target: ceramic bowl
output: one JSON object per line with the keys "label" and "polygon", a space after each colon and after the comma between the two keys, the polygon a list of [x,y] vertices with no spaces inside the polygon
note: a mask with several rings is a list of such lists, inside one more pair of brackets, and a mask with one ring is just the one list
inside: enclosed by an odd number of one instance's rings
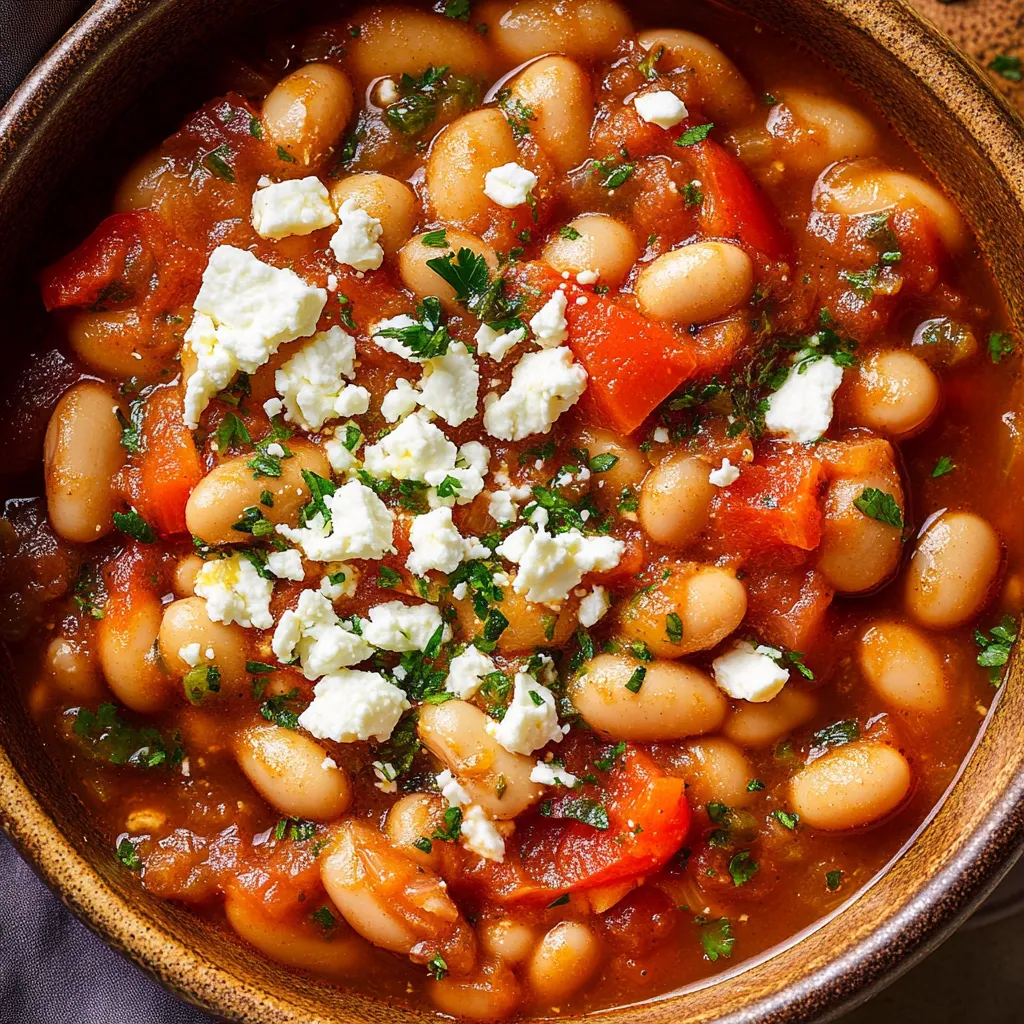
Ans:
{"label": "ceramic bowl", "polygon": [[[1017,659],[975,745],[942,804],[888,869],[825,920],[760,962],[744,963],[703,987],[603,1015],[604,1024],[649,1024],[714,1021],[748,1024],[825,1020],[864,999],[922,958],[970,913],[1013,863],[1024,841],[1024,671]],[[229,1019],[254,1023],[400,1024],[437,1019],[427,1010],[392,1007],[297,976],[234,943],[181,907],[149,898],[115,862],[84,808],[74,799],[40,748],[38,738],[10,679],[0,686],[0,819],[6,831],[55,892],[94,930],[183,996]],[[968,58],[897,0],[729,0],[811,48],[866,92],[958,200],[991,263],[1018,328],[1024,326],[1024,126]],[[90,156],[105,129],[139,89],[236,20],[272,5],[265,0],[103,0],[62,39],[0,115],[0,290],[15,287],[19,249],[5,240],[29,238],[72,171]]]}

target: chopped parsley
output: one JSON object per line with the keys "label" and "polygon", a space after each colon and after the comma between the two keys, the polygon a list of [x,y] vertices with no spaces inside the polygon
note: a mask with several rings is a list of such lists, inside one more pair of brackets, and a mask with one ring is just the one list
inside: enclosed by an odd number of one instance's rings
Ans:
{"label": "chopped parsley", "polygon": [[683,636],[683,626],[681,618],[678,613],[673,612],[666,615],[666,635],[670,643],[677,644],[681,643]]}
{"label": "chopped parsley", "polygon": [[1009,81],[1016,82],[1021,82],[1024,77],[1021,57],[1002,54],[997,54],[989,63],[987,67]]}
{"label": "chopped parsley", "polygon": [[631,162],[628,151],[623,146],[620,150],[621,161],[614,156],[610,156],[600,159],[592,159],[589,173],[596,177],[600,186],[613,191],[626,183],[635,171],[635,164]]}
{"label": "chopped parsley", "polygon": [[438,951],[427,963],[427,967],[430,974],[438,981],[442,980],[448,973],[448,965],[442,956]]}
{"label": "chopped parsley", "polygon": [[593,763],[599,771],[606,772],[614,768],[620,758],[625,754],[627,746],[625,741],[620,741],[613,746],[605,749],[602,753]]}
{"label": "chopped parsley", "polygon": [[699,918],[700,930],[700,941],[706,957],[710,962],[715,962],[721,957],[727,958],[731,956],[735,940],[731,933],[730,920],[726,917],[722,917],[708,923]]}
{"label": "chopped parsley", "polygon": [[859,723],[855,720],[843,720],[831,724],[814,733],[811,740],[813,746],[820,747],[838,747],[856,741],[860,736],[860,730]]}
{"label": "chopped parsley", "polygon": [[559,237],[565,240],[576,240],[582,237],[579,231],[574,228],[570,225],[564,225],[558,230]]}
{"label": "chopped parsley", "polygon": [[855,507],[867,516],[899,530],[903,529],[904,523],[900,507],[893,495],[875,488],[865,488],[859,496],[853,500]]}
{"label": "chopped parsley", "polygon": [[641,688],[647,672],[646,666],[637,666],[626,683],[625,688],[635,694],[639,692]]}
{"label": "chopped parsley", "polygon": [[609,453],[601,453],[589,459],[588,467],[591,473],[597,474],[606,472],[612,469],[619,461],[619,456]]}
{"label": "chopped parsley", "polygon": [[429,838],[433,840],[452,842],[456,841],[460,837],[463,818],[463,811],[458,807],[447,807],[443,814],[442,825],[435,829]]}
{"label": "chopped parsley", "polygon": [[683,191],[684,204],[686,208],[691,208],[702,204],[704,197],[702,190],[696,182],[692,181],[684,184]]}
{"label": "chopped parsley", "polygon": [[299,688],[294,688],[283,694],[272,696],[262,703],[259,710],[263,718],[283,728],[292,729],[298,728],[298,714],[289,706],[299,695]]}
{"label": "chopped parsley", "polygon": [[689,128],[675,141],[675,145],[682,147],[687,147],[705,141],[714,127],[714,123],[707,123]]}
{"label": "chopped parsley", "polygon": [[766,788],[764,782],[758,779],[751,779],[748,783],[746,788],[748,792],[757,792],[762,791]]}
{"label": "chopped parsley", "polygon": [[295,158],[282,146],[278,144],[276,151],[278,159],[288,163],[295,163]]}
{"label": "chopped parsley", "polygon": [[444,8],[443,12],[446,17],[458,20],[468,21],[470,13],[470,0],[445,0]]}
{"label": "chopped parsley", "polygon": [[743,850],[734,854],[729,861],[728,866],[729,873],[732,878],[734,886],[738,887],[745,884],[751,880],[759,869],[759,864],[753,861],[750,850]]}
{"label": "chopped parsley", "polygon": [[227,144],[222,144],[206,154],[203,160],[203,164],[211,173],[229,183],[235,183],[236,179],[235,172],[229,161],[233,158],[233,154]]}
{"label": "chopped parsley", "polygon": [[[441,105],[453,102],[461,109],[468,109],[477,105],[479,100],[479,87],[473,78],[452,73],[447,65],[436,67],[430,65],[416,78],[404,72],[398,82],[399,99],[386,107],[385,116],[387,123],[402,135],[413,136],[420,134],[435,121]],[[462,2],[462,0],[449,0],[449,2]]]}
{"label": "chopped parsley", "polygon": [[1004,332],[991,332],[988,339],[988,349],[991,361],[997,364],[1014,353],[1016,349],[1016,343],[1011,334]]}
{"label": "chopped parsley", "polygon": [[936,463],[931,473],[931,478],[938,478],[951,472],[957,467],[949,456],[942,456]]}
{"label": "chopped parsley", "polygon": [[782,825],[787,829],[792,831],[796,829],[799,822],[799,815],[781,809],[777,809],[772,812],[772,816]]}
{"label": "chopped parsley", "polygon": [[[433,358],[447,353],[451,338],[445,325],[440,302],[436,297],[427,297],[417,305],[416,312],[418,322],[405,327],[383,329],[376,332],[375,337],[395,338],[414,355],[423,359]],[[430,260],[428,266],[436,261]]]}
{"label": "chopped parsley", "polygon": [[381,565],[378,569],[377,582],[378,587],[385,589],[393,589],[399,587],[402,583],[402,576],[396,571],[386,566]]}
{"label": "chopped parsley", "polygon": [[607,809],[599,802],[589,797],[584,796],[565,800],[557,806],[547,803],[541,806],[541,814],[557,819],[571,819],[590,826],[601,831],[608,831],[610,824]]}
{"label": "chopped parsley", "polygon": [[839,870],[832,870],[827,872],[825,876],[826,886],[829,891],[836,891],[841,885],[843,877],[843,872]]}
{"label": "chopped parsley", "polygon": [[536,120],[536,115],[533,109],[511,94],[511,90],[506,88],[499,91],[496,97],[500,108],[506,117],[515,139],[521,139],[530,133],[530,122]]}
{"label": "chopped parsley", "polygon": [[445,227],[425,233],[421,238],[421,242],[428,247],[435,248],[449,248]]}
{"label": "chopped parsley", "polygon": [[336,918],[328,907],[325,905],[317,909],[311,916],[314,921],[322,928],[325,933],[330,931],[336,926]]}
{"label": "chopped parsley", "polygon": [[137,728],[121,718],[116,705],[105,701],[94,712],[86,708],[71,709],[67,715],[74,715],[71,730],[79,744],[89,757],[116,765],[128,765],[148,769],[181,763],[184,751],[175,743],[168,743],[158,730],[148,727]]}
{"label": "chopped parsley", "polygon": [[139,542],[148,544],[156,541],[156,535],[152,528],[139,514],[134,508],[127,512],[113,512],[113,525],[121,532]]}
{"label": "chopped parsley", "polygon": [[986,633],[975,629],[974,638],[979,650],[977,661],[979,665],[990,669],[991,680],[994,686],[998,686],[1001,680],[1003,667],[1007,663],[1012,647],[1018,635],[1018,628],[1016,620],[1008,615],[1003,617],[1000,623]]}
{"label": "chopped parsley", "polygon": [[121,863],[130,870],[135,871],[141,871],[143,863],[139,856],[135,846],[129,838],[126,837],[121,840],[116,849],[116,856]]}
{"label": "chopped parsley", "polygon": [[105,613],[101,602],[100,592],[102,588],[102,579],[94,567],[87,563],[83,563],[80,569],[73,588],[73,602],[91,617],[98,620],[103,618]]}
{"label": "chopped parsley", "polygon": [[137,454],[142,451],[142,423],[144,411],[144,403],[142,399],[137,399],[130,404],[129,416],[125,417],[119,406],[115,411],[117,419],[122,428],[121,437],[121,445],[130,453]]}
{"label": "chopped parsley", "polygon": [[194,704],[199,704],[207,693],[220,691],[220,670],[213,664],[201,664],[191,668],[184,674],[182,682],[187,699]]}
{"label": "chopped parsley", "polygon": [[655,81],[660,76],[656,66],[664,54],[666,48],[662,45],[649,49],[638,63],[638,69],[641,75],[648,81]]}
{"label": "chopped parsley", "polygon": [[456,253],[450,252],[443,256],[428,260],[425,264],[453,288],[456,300],[477,317],[497,329],[510,330],[523,325],[518,316],[520,305],[519,300],[510,300],[505,293],[505,279],[500,273],[492,279],[485,257],[464,246]]}

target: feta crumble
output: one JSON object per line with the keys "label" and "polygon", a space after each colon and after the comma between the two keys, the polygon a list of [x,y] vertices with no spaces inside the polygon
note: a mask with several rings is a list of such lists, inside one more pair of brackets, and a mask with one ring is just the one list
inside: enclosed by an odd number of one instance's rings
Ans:
{"label": "feta crumble", "polygon": [[313,334],[327,298],[326,290],[311,286],[291,270],[276,268],[260,261],[251,252],[222,244],[214,250],[203,273],[202,284],[193,303],[195,314],[183,341],[196,358],[196,369],[187,380],[184,401],[184,422],[191,429],[197,428],[202,412],[217,393],[227,387],[237,372],[253,373],[275,353],[281,345]]}
{"label": "feta crumble", "polygon": [[471,804],[472,800],[468,792],[455,778],[450,769],[446,769],[435,776],[435,782],[441,795],[447,802],[450,807],[459,807]]}
{"label": "feta crumble", "polygon": [[370,331],[371,337],[375,344],[385,351],[403,358],[410,362],[419,363],[425,362],[420,356],[414,354],[400,339],[378,333],[387,330],[399,330],[417,325],[418,321],[406,314],[400,314],[394,317],[383,320],[371,327]]}
{"label": "feta crumble", "polygon": [[505,844],[493,821],[489,818],[483,808],[475,804],[470,806],[464,811],[461,826],[461,841],[466,848],[481,858],[501,863],[504,859],[505,851]]}
{"label": "feta crumble", "polygon": [[771,655],[775,650],[762,646],[754,647],[746,641],[738,641],[724,654],[715,659],[712,664],[712,670],[716,684],[731,697],[757,703],[770,701],[780,692],[789,678],[789,671],[778,664]]}
{"label": "feta crumble", "polygon": [[728,458],[723,458],[722,463],[720,468],[712,470],[709,474],[708,480],[714,486],[722,488],[729,486],[739,479],[741,473],[739,467],[733,466]]}
{"label": "feta crumble", "polygon": [[295,609],[285,611],[281,616],[271,642],[272,651],[280,662],[287,664],[298,658],[305,678],[312,680],[360,663],[372,655],[373,649],[363,638],[342,626],[330,600],[317,590],[303,590]]}
{"label": "feta crumble", "polygon": [[527,202],[533,189],[537,186],[539,180],[535,174],[515,162],[510,162],[488,171],[485,177],[484,194],[498,205],[508,209],[512,209]]}
{"label": "feta crumble", "polygon": [[414,575],[422,576],[432,570],[448,573],[453,572],[463,560],[467,549],[466,541],[453,523],[451,508],[444,506],[414,517],[410,527],[409,537],[412,548],[405,565]]}
{"label": "feta crumble", "polygon": [[423,375],[420,385],[420,403],[438,415],[454,428],[474,417],[477,412],[479,385],[479,376],[474,358],[462,342],[453,342],[445,355],[432,358],[425,362]]}
{"label": "feta crumble", "polygon": [[336,219],[327,188],[314,176],[270,184],[258,190],[252,197],[252,225],[261,237],[277,240],[292,235],[305,235],[333,224]]}
{"label": "feta crumble", "polygon": [[504,330],[496,331],[483,322],[478,329],[474,337],[478,354],[482,356],[487,356],[500,363],[513,347],[523,341],[526,335],[525,328],[519,327],[509,331]]}
{"label": "feta crumble", "polygon": [[431,470],[446,471],[454,468],[457,454],[456,446],[421,411],[408,416],[392,431],[375,444],[366,447],[364,451],[364,466],[371,474],[379,477],[392,476],[398,479],[426,480],[426,476]]}
{"label": "feta crumble", "polygon": [[783,385],[769,397],[765,420],[767,432],[783,436],[788,440],[799,443],[806,443],[816,440],[828,430],[833,414],[833,397],[843,380],[843,368],[827,355],[813,360],[803,360],[793,365]]}
{"label": "feta crumble", "polygon": [[[359,572],[354,566],[344,563],[332,563],[327,566],[328,574],[320,578],[319,591],[324,597],[333,602],[343,597],[353,596],[356,591],[359,578]],[[341,578],[333,583],[331,577]]]}
{"label": "feta crumble", "polygon": [[569,788],[574,788],[578,781],[577,777],[563,767],[556,764],[538,760],[530,775],[530,781],[541,785],[550,786],[560,785]]}
{"label": "feta crumble", "polygon": [[516,593],[524,595],[528,601],[536,603],[551,603],[565,600],[586,574],[593,571],[608,571],[617,565],[625,549],[623,542],[608,536],[587,536],[575,528],[553,536],[546,531],[546,516],[535,526],[525,525],[514,531],[495,550],[496,554],[518,565],[518,571],[511,585]]}
{"label": "feta crumble", "polygon": [[194,587],[195,594],[205,600],[207,614],[211,620],[228,624],[235,622],[246,628],[269,629],[274,623],[269,608],[274,581],[262,578],[248,558],[236,553],[228,557],[205,562],[197,574]]}
{"label": "feta crumble", "polygon": [[577,273],[576,278],[578,284],[585,286],[595,284],[599,278],[599,272],[591,269],[586,269]]}
{"label": "feta crumble", "polygon": [[[424,650],[437,629],[443,625],[439,609],[431,604],[406,605],[399,601],[392,601],[371,608],[363,627],[363,635],[367,642],[380,649],[397,652]],[[450,632],[446,627],[443,637]]]}
{"label": "feta crumble", "polygon": [[[488,470],[490,452],[484,445],[475,441],[468,441],[458,449],[455,466],[451,468],[429,470],[426,474],[426,482],[432,486],[428,495],[429,504],[433,507],[444,505],[464,505],[470,503],[483,489],[485,476]],[[454,493],[441,497],[436,489],[449,477],[455,482]]]}
{"label": "feta crumble", "polygon": [[455,694],[459,699],[468,700],[476,693],[487,675],[498,670],[495,662],[487,655],[470,644],[465,651],[451,660],[445,687],[446,691]]}
{"label": "feta crumble", "polygon": [[512,699],[501,722],[488,721],[486,729],[501,746],[510,752],[527,755],[551,742],[560,742],[564,735],[558,719],[554,696],[551,691],[527,673],[522,671],[516,673]]}
{"label": "feta crumble", "polygon": [[669,129],[677,125],[688,116],[688,110],[684,103],[672,92],[665,90],[660,90],[636,96],[634,100],[634,107],[640,118],[646,122],[654,124],[664,129]]}
{"label": "feta crumble", "polygon": [[594,586],[592,590],[583,597],[578,608],[578,619],[583,628],[589,628],[597,623],[608,612],[610,605],[610,599],[606,589],[600,586]]}
{"label": "feta crumble", "polygon": [[330,495],[325,495],[322,500],[330,513],[330,519],[326,521],[322,512],[317,512],[304,527],[293,528],[281,523],[276,528],[277,532],[300,547],[308,559],[319,561],[346,561],[350,559],[376,559],[393,550],[393,514],[372,490],[356,480],[350,480]]}
{"label": "feta crumble", "polygon": [[294,549],[283,551],[271,551],[267,557],[267,567],[276,577],[292,581],[300,581],[304,580],[304,574],[300,552]]}
{"label": "feta crumble", "polygon": [[346,383],[344,379],[353,377],[356,351],[354,338],[335,325],[325,332],[317,333],[275,372],[275,387],[283,399],[286,419],[311,432],[319,430],[327,420],[342,416],[362,415],[369,409],[369,392],[363,387]]}
{"label": "feta crumble", "polygon": [[395,382],[395,387],[386,394],[381,403],[381,412],[387,422],[394,423],[414,412],[421,399],[420,394],[406,378],[398,378]]}
{"label": "feta crumble", "polygon": [[381,266],[384,256],[383,249],[378,241],[382,233],[381,223],[360,207],[352,198],[346,200],[339,209],[340,226],[330,240],[330,246],[339,263],[348,265],[359,271],[375,270]]}
{"label": "feta crumble", "polygon": [[488,493],[488,513],[495,522],[499,524],[517,521],[519,509],[510,492],[505,489]]}
{"label": "feta crumble", "polygon": [[387,681],[379,673],[345,669],[324,677],[314,686],[314,700],[299,717],[299,725],[317,738],[343,743],[362,741],[372,738],[381,743],[387,741],[403,712],[411,706],[402,690]]}
{"label": "feta crumble", "polygon": [[564,343],[568,336],[568,327],[565,315],[567,307],[567,298],[563,291],[556,289],[547,301],[529,321],[529,325],[537,343],[543,348],[553,348]]}
{"label": "feta crumble", "polygon": [[509,389],[500,397],[492,393],[485,398],[484,427],[493,436],[502,440],[520,440],[531,435],[549,431],[560,415],[577,403],[586,388],[587,374],[582,366],[573,362],[571,351],[564,346],[525,354],[514,368]]}

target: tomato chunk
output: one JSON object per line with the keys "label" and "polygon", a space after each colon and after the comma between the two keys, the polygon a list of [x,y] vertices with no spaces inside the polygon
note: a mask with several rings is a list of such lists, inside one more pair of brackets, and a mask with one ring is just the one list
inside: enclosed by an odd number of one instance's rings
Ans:
{"label": "tomato chunk", "polygon": [[788,243],[767,199],[751,179],[738,159],[709,139],[691,147],[703,187],[704,201],[700,214],[701,227],[708,237],[735,238],[773,260],[784,259],[788,254]]}
{"label": "tomato chunk", "polygon": [[183,423],[181,390],[176,386],[154,390],[145,400],[140,431],[142,450],[133,457],[133,467],[129,487],[133,502],[139,514],[164,537],[186,532],[185,508],[189,495],[204,475],[202,464],[191,433]]}
{"label": "tomato chunk", "polygon": [[[546,292],[545,299],[558,286],[564,283],[567,300],[568,345],[589,374],[587,393],[602,419],[621,433],[630,433],[637,429],[657,406],[692,374],[696,361],[689,341],[665,326],[652,322],[627,305],[609,300],[562,280],[549,269],[538,264],[531,267],[530,278]],[[585,304],[577,304],[577,298],[586,298]]]}
{"label": "tomato chunk", "polygon": [[607,812],[608,827],[603,829],[566,818],[558,818],[572,801],[587,800],[577,788],[553,801],[552,817],[537,812],[518,819],[515,833],[507,845],[504,863],[483,862],[476,878],[495,896],[506,901],[537,902],[549,901],[561,893],[586,890],[640,878],[660,868],[681,847],[689,831],[691,817],[683,780],[664,775],[649,756],[630,746],[610,776],[607,789],[592,799]]}
{"label": "tomato chunk", "polygon": [[747,621],[760,639],[773,646],[802,652],[812,648],[823,627],[834,593],[822,574],[814,570],[781,570],[751,573],[746,582],[748,598]]}
{"label": "tomato chunk", "polygon": [[788,546],[807,551],[815,549],[820,542],[822,523],[820,499],[825,480],[824,470],[820,461],[809,456],[786,452],[769,456],[762,461],[744,466],[738,480],[717,495],[713,516],[727,543],[738,551],[750,553]]}

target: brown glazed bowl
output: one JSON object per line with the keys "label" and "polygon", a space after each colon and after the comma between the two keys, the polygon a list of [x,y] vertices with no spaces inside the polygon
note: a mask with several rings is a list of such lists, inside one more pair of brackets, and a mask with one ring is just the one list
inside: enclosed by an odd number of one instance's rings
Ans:
{"label": "brown glazed bowl", "polygon": [[[745,1024],[826,1020],[861,1001],[926,955],[993,889],[1024,845],[1024,666],[1017,656],[985,727],[942,805],[890,867],[828,919],[761,962],[741,965],[710,985],[600,1016],[608,1024],[649,1024],[714,1021]],[[41,876],[89,926],[184,997],[234,1021],[400,1024],[437,1019],[428,1010],[396,1008],[318,983],[273,965],[182,908],[147,896],[128,873],[119,869],[86,813],[40,750],[38,737],[9,677],[0,688],[0,821]],[[816,51],[870,97],[958,200],[998,278],[1017,328],[1024,328],[1024,125],[972,62],[897,0],[728,0]],[[231,22],[273,4],[267,0],[102,0],[47,56],[0,116],[0,292],[15,281],[16,239],[29,239],[75,167],[102,156],[95,143],[140,88],[202,46]]]}

